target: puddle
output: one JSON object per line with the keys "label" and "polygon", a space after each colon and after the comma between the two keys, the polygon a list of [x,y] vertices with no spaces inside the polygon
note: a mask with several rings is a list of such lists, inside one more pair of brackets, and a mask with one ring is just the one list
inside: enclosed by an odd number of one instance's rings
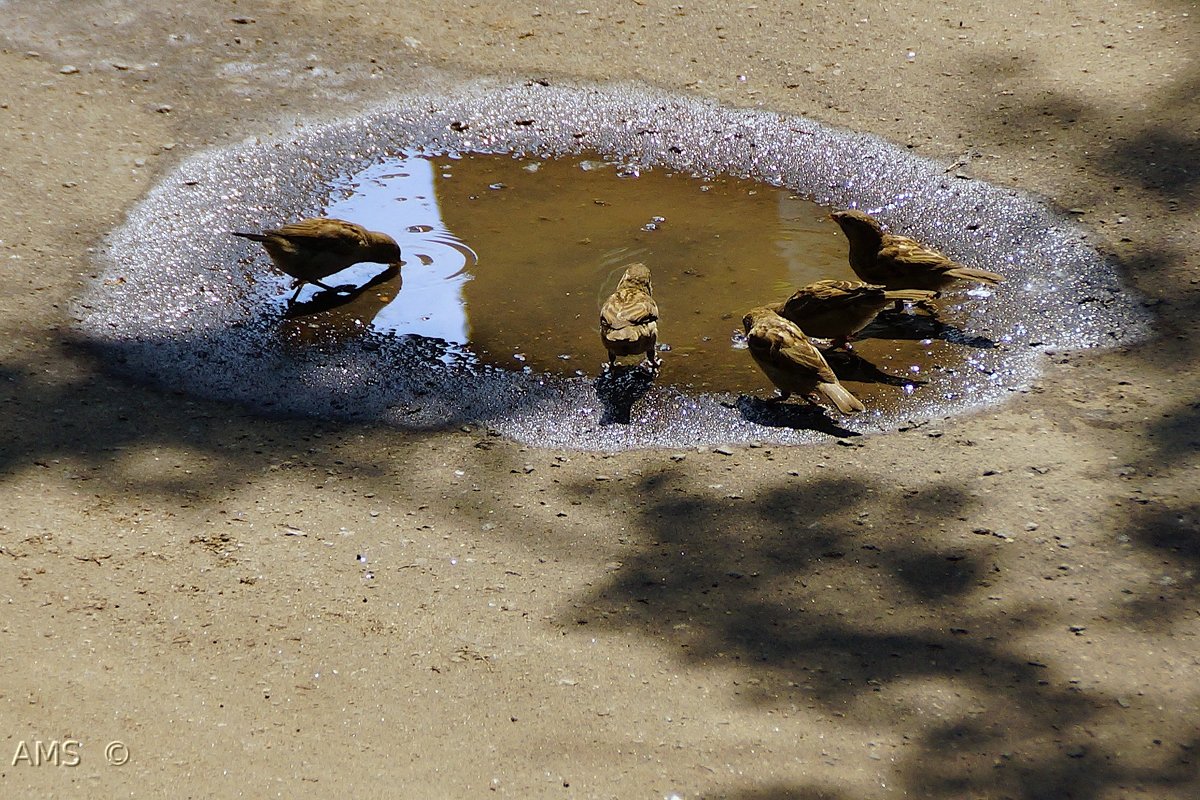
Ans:
{"label": "puddle", "polygon": [[[745,351],[740,322],[745,311],[768,300],[783,300],[797,287],[827,277],[857,280],[847,264],[845,239],[825,208],[787,189],[727,175],[703,179],[661,168],[633,167],[595,157],[545,158],[476,153],[432,155],[412,153],[372,166],[337,186],[325,215],[353,220],[394,237],[407,259],[402,277],[385,278],[350,302],[286,320],[279,328],[281,337],[307,346],[319,340],[352,340],[366,333],[426,336],[453,345],[456,356],[520,372],[594,377],[607,357],[598,337],[597,310],[631,261],[650,264],[660,311],[659,341],[667,350],[657,381],[695,391],[770,394],[773,389]],[[856,395],[876,408],[891,408],[924,385],[923,374],[962,368],[972,347],[993,347],[991,340],[966,333],[967,315],[951,300],[935,322],[922,314],[870,327],[851,355],[830,356]],[[363,285],[382,272],[380,265],[362,264],[328,279],[334,283]],[[319,290],[309,285],[292,307],[285,288],[276,299],[282,313],[303,308]]]}
{"label": "puddle", "polygon": [[[209,397],[238,401],[265,412],[379,421],[412,429],[439,429],[477,422],[534,445],[584,448],[675,447],[761,440],[794,443],[895,429],[998,402],[1032,381],[1044,351],[1132,342],[1149,330],[1144,316],[1073,224],[1011,190],[946,176],[942,167],[875,139],[769,113],[730,109],[627,87],[496,86],[478,82],[449,97],[406,97],[353,119],[197,155],[159,185],[110,239],[101,259],[105,272],[76,305],[81,338],[124,374]],[[917,315],[863,330],[853,355],[830,360],[869,411],[849,419],[794,405],[779,410],[758,401],[773,390],[738,342],[743,312],[821,277],[854,279],[846,261],[846,240],[827,215],[830,208],[856,206],[969,264],[1001,272],[1009,279],[994,293],[965,286],[941,300],[938,321]],[[399,275],[367,263],[328,279],[362,287],[352,301],[318,309],[310,286],[290,308],[290,280],[273,269],[261,250],[225,233],[318,214],[347,218],[394,236],[407,262]],[[644,261],[653,271],[665,365],[653,384],[630,371],[595,379],[605,355],[597,331],[598,307],[631,261]]]}

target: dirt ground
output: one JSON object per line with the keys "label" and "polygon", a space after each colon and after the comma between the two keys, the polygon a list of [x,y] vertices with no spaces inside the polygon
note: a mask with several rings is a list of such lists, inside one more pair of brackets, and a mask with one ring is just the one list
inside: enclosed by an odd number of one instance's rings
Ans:
{"label": "dirt ground", "polygon": [[[1200,795],[1199,348],[1190,326],[1200,309],[1200,47],[1197,5],[1185,0],[958,2],[952,10],[912,0],[879,3],[592,0],[571,4],[195,0],[189,3],[0,1],[0,256],[6,290],[0,297],[0,795],[7,797],[439,797],[1018,798],[1194,798]],[[452,89],[458,77],[641,82],[734,105],[763,107],[877,134],[975,177],[1037,194],[1082,222],[1156,314],[1160,337],[1130,350],[1054,354],[1038,384],[989,412],[845,444],[603,455],[530,449],[474,430],[420,435],[382,428],[254,417],[236,408],[126,384],[69,343],[70,302],[96,271],[90,255],[131,206],[182,158],[201,149],[357,110],[400,91]]]}

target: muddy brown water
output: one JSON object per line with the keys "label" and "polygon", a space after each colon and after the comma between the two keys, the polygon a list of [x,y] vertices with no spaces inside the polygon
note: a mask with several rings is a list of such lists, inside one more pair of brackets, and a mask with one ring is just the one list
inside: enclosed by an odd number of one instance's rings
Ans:
{"label": "muddy brown water", "polygon": [[[338,184],[326,210],[327,215],[350,219],[395,236],[405,254],[402,275],[386,276],[381,265],[359,265],[329,280],[361,287],[376,281],[349,302],[328,308],[307,288],[280,334],[296,346],[361,336],[368,330],[425,336],[449,342],[461,358],[482,360],[508,369],[568,375],[597,375],[606,356],[598,334],[598,309],[629,263],[640,260],[650,266],[660,311],[659,340],[664,363],[657,380],[697,391],[771,395],[773,390],[745,350],[740,333],[742,315],[753,306],[785,298],[797,286],[824,278],[856,279],[846,263],[846,240],[823,207],[782,188],[730,176],[710,179],[588,158],[542,159],[471,153],[448,155],[413,154],[377,165]],[[917,315],[866,329],[852,355],[830,358],[849,388],[872,408],[891,408],[904,394],[920,393],[921,377],[931,370],[955,370],[969,360],[973,348],[992,344],[970,336],[952,301],[941,301],[943,326]]]}

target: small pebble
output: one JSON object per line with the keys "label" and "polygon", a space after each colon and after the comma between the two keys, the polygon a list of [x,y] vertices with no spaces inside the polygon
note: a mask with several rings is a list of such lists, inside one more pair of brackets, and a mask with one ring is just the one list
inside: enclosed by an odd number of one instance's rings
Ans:
{"label": "small pebble", "polygon": [[79,73],[80,71],[78,67],[71,65],[66,65],[61,67],[59,71],[62,74],[66,75]]}

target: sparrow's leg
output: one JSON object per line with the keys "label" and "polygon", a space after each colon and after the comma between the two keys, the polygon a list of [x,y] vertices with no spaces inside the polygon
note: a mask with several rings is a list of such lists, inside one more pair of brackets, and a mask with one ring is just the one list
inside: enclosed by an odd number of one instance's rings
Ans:
{"label": "sparrow's leg", "polygon": [[647,362],[652,368],[656,368],[660,366],[662,362],[657,356],[656,346],[657,342],[656,335],[651,334],[646,351],[646,358]]}
{"label": "sparrow's leg", "polygon": [[[918,308],[936,317],[938,313],[938,307],[930,300],[919,300],[914,303],[914,307]],[[940,296],[940,292],[935,295],[935,297]]]}

